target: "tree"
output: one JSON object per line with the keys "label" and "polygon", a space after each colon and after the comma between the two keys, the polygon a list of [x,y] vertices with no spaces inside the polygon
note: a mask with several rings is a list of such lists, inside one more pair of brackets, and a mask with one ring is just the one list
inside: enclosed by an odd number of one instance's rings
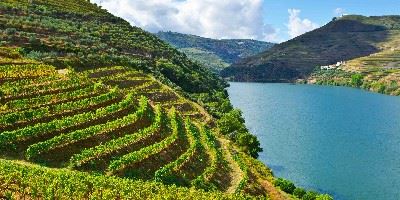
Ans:
{"label": "tree", "polygon": [[275,180],[274,185],[277,186],[283,191],[289,194],[293,194],[293,193],[296,188],[294,184],[288,180],[281,178],[279,178]]}
{"label": "tree", "polygon": [[363,76],[360,74],[355,74],[351,76],[351,85],[355,87],[361,87],[363,84]]}
{"label": "tree", "polygon": [[242,129],[246,129],[244,125],[244,119],[243,119],[241,111],[237,109],[234,109],[229,112],[230,113],[225,113],[217,122],[218,127],[221,133],[224,135],[230,134],[236,131],[238,131]]}
{"label": "tree", "polygon": [[318,193],[313,191],[308,191],[302,198],[302,200],[316,200],[316,199],[318,195]]}
{"label": "tree", "polygon": [[306,193],[305,189],[301,188],[297,188],[293,191],[293,195],[294,195],[299,198],[301,199]]}

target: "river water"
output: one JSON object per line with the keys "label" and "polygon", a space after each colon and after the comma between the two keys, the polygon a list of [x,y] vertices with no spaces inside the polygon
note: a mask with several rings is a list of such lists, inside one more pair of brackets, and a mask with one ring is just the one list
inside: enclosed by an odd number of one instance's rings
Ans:
{"label": "river water", "polygon": [[252,133],[258,136],[264,150],[260,155],[259,159],[269,166],[277,177],[282,177],[293,181],[296,185],[321,192],[329,193],[339,200],[393,200],[400,199],[400,97],[395,97],[372,93],[352,88],[304,85],[249,83],[230,83],[231,85],[228,90],[231,100],[234,106],[241,109],[246,120],[246,125]]}

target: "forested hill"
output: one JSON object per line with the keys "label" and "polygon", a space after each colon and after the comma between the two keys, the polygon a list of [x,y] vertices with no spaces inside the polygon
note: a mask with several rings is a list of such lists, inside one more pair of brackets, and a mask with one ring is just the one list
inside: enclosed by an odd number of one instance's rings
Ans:
{"label": "forested hill", "polygon": [[2,30],[1,41],[1,46],[18,46],[24,48],[24,54],[31,58],[55,65],[60,68],[71,66],[75,68],[86,68],[102,66],[117,65],[133,66],[151,72],[188,92],[207,92],[214,89],[221,90],[226,85],[217,76],[213,75],[207,70],[192,62],[181,53],[155,36],[136,27],[132,27],[127,21],[109,14],[106,10],[100,9],[95,5],[83,0],[69,0],[61,4],[55,0],[34,0],[30,1],[26,0],[1,0],[1,9],[2,20],[0,25]]}
{"label": "forested hill", "polygon": [[271,49],[255,56],[243,59],[237,62],[230,67],[222,71],[221,75],[225,78],[238,81],[277,82],[286,82],[301,78],[307,77],[317,66],[333,64],[339,61],[345,60],[349,60],[379,52],[383,43],[388,43],[393,34],[397,34],[400,27],[400,17],[396,16],[368,17],[356,15],[350,15],[339,18],[334,18],[331,22],[320,28],[297,37],[293,39],[275,46]]}
{"label": "forested hill", "polygon": [[190,58],[213,70],[214,72],[218,72],[240,59],[255,55],[271,48],[275,44],[256,40],[244,39],[224,39],[220,40],[200,37],[198,36],[172,32],[158,32],[156,35],[161,39],[169,43],[185,54]]}

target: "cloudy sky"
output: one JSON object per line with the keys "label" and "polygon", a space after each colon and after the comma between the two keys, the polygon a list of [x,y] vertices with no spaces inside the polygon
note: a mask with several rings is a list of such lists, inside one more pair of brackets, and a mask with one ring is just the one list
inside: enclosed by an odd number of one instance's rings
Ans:
{"label": "cloudy sky", "polygon": [[248,39],[254,39],[275,42],[282,42],[324,25],[334,17],[346,14],[380,15],[399,14],[400,0],[337,0],[333,1],[297,0],[90,0],[93,2],[100,4],[114,14],[127,20],[133,25],[138,26],[150,32],[165,31],[172,31],[197,35],[205,37],[221,39],[235,38]]}

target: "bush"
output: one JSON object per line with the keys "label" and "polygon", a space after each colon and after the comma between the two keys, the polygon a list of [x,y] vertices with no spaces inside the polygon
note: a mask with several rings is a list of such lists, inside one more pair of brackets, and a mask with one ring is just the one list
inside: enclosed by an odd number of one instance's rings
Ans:
{"label": "bush", "polygon": [[293,193],[296,188],[294,184],[288,180],[281,178],[279,178],[275,180],[274,185],[277,186],[283,191],[289,194],[293,194]]}
{"label": "bush", "polygon": [[316,198],[316,200],[333,200],[333,197],[329,196],[331,195],[325,194],[321,194],[323,195],[318,195]]}
{"label": "bush", "polygon": [[293,193],[293,195],[301,199],[306,193],[306,190],[302,188],[296,188]]}
{"label": "bush", "polygon": [[239,146],[242,147],[242,150],[250,155],[255,158],[258,158],[259,154],[258,153],[263,151],[264,150],[260,147],[260,143],[257,137],[246,131],[247,132],[238,133],[234,139]]}
{"label": "bush", "polygon": [[5,31],[6,35],[12,35],[16,34],[17,30],[14,28],[9,28],[5,29]]}
{"label": "bush", "polygon": [[248,132],[247,128],[245,126],[245,120],[243,119],[241,111],[237,109],[230,110],[230,112],[223,114],[221,118],[217,121],[217,125],[221,134],[228,135],[230,139],[234,141],[243,151],[255,158],[258,158],[258,153],[262,151],[262,148],[260,147],[260,143],[257,137],[252,134]]}
{"label": "bush", "polygon": [[232,133],[236,131],[239,131],[243,129],[246,129],[244,125],[244,119],[243,119],[241,111],[237,109],[234,109],[227,113],[223,114],[223,116],[217,122],[218,127],[221,134],[226,135]]}
{"label": "bush", "polygon": [[360,74],[353,74],[351,77],[351,85],[355,87],[359,87],[358,88],[362,86],[363,84],[363,76]]}
{"label": "bush", "polygon": [[318,195],[318,193],[313,191],[308,191],[302,198],[302,200],[316,200],[316,199]]}

